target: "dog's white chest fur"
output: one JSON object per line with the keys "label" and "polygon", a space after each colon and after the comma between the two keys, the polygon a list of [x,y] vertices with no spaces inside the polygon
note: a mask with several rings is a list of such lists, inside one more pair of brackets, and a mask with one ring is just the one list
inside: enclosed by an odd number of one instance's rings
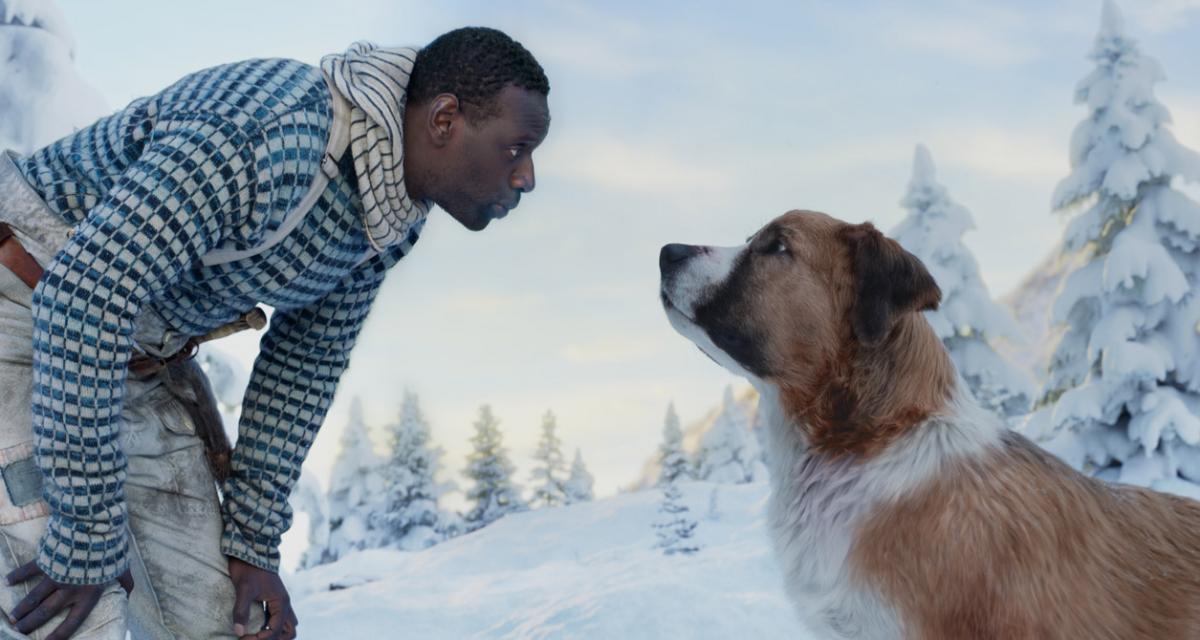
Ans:
{"label": "dog's white chest fur", "polygon": [[768,452],[772,489],[768,507],[768,522],[777,557],[784,573],[785,587],[803,622],[821,638],[889,639],[902,637],[902,620],[871,586],[850,576],[848,558],[863,516],[882,503],[889,502],[920,486],[952,457],[977,454],[997,439],[993,422],[970,402],[953,402],[954,418],[932,420],[920,430],[889,447],[886,452],[867,462],[830,460],[809,454],[800,430],[783,415],[776,394],[768,384],[761,387],[760,410],[765,411],[769,442]]}

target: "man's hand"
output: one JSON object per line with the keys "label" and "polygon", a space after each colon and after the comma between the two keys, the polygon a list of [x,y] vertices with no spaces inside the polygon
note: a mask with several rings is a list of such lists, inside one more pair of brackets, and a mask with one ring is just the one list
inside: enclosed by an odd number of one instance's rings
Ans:
{"label": "man's hand", "polygon": [[[25,598],[14,608],[8,620],[20,633],[29,634],[41,627],[61,611],[69,608],[70,612],[62,623],[47,636],[45,640],[66,640],[77,631],[96,605],[108,585],[68,585],[55,582],[40,569],[33,560],[7,574],[8,585],[12,586],[33,578],[41,578]],[[127,569],[117,580],[129,595],[134,586],[131,572]]]}
{"label": "man's hand", "polygon": [[[230,576],[235,588],[236,597],[233,614],[233,633],[243,640],[293,640],[296,636],[297,618],[291,606],[289,596],[278,574],[261,569],[236,558],[228,557]],[[247,633],[246,626],[248,622],[251,605],[261,606],[264,601],[266,606],[267,623],[264,629],[255,633]]]}

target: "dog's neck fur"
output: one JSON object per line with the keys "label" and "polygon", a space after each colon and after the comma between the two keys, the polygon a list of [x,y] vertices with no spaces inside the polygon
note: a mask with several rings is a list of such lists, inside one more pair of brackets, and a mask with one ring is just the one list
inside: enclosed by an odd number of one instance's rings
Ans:
{"label": "dog's neck fur", "polygon": [[810,448],[827,455],[873,456],[879,453],[898,437],[946,407],[954,390],[956,373],[943,345],[920,314],[908,313],[903,316],[884,343],[875,347],[863,347],[851,336],[849,326],[843,329],[839,348],[814,384],[795,384],[786,379],[780,380],[781,401],[791,419],[803,428]]}
{"label": "dog's neck fur", "polygon": [[[846,566],[860,520],[873,506],[893,501],[926,483],[955,460],[985,453],[997,444],[1004,425],[978,405],[953,370],[948,389],[932,395],[948,394],[937,410],[918,422],[896,432],[865,454],[832,451],[809,440],[814,429],[798,421],[784,391],[769,383],[757,382],[769,442],[768,459],[772,489],[768,509],[768,520],[776,550],[801,616],[807,623],[837,637],[899,637],[901,621],[870,584],[856,584]],[[874,376],[881,383],[904,386],[905,382],[892,376],[906,367],[901,366]],[[901,358],[928,357],[928,353],[914,348]],[[881,398],[888,395],[877,389],[878,396],[862,395],[866,398]],[[947,357],[938,343],[938,356]]]}

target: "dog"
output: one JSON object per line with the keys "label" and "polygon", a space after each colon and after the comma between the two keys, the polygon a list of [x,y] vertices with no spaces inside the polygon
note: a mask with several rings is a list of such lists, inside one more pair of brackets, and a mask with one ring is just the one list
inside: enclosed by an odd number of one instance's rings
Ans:
{"label": "dog", "polygon": [[922,262],[868,223],[850,224],[816,211],[791,211],[770,222],[739,247],[669,245],[660,251],[661,300],[671,325],[724,368],[747,379],[758,390],[766,427],[771,493],[768,503],[769,529],[788,595],[805,625],[821,638],[1020,639],[1151,639],[1200,638],[1200,503],[1131,486],[1104,483],[1077,472],[1015,432],[976,403],[921,311],[937,308],[942,293]]}

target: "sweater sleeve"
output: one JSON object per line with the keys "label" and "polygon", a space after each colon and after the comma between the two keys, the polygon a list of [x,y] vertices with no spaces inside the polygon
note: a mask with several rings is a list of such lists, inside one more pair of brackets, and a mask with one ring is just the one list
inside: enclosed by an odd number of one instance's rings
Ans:
{"label": "sweater sleeve", "polygon": [[287,497],[300,475],[302,463],[324,419],[357,338],[386,273],[416,239],[419,228],[410,233],[407,241],[359,266],[330,293],[312,305],[293,311],[276,310],[260,347],[243,402],[238,438],[232,457],[232,471],[223,488],[224,530],[222,552],[274,573],[279,570],[279,546],[282,534],[291,526],[292,516]]}
{"label": "sweater sleeve", "polygon": [[127,367],[133,348],[133,327],[142,305],[176,282],[188,267],[219,242],[226,217],[245,215],[253,204],[254,155],[237,126],[213,116],[177,116],[155,123],[138,158],[123,171],[48,266],[33,295],[34,341],[33,347],[34,387],[31,400],[36,461],[45,479],[43,492],[51,511],[37,559],[38,566],[57,582],[80,585],[109,583],[127,568],[127,510],[122,489],[127,465],[118,438]]}

